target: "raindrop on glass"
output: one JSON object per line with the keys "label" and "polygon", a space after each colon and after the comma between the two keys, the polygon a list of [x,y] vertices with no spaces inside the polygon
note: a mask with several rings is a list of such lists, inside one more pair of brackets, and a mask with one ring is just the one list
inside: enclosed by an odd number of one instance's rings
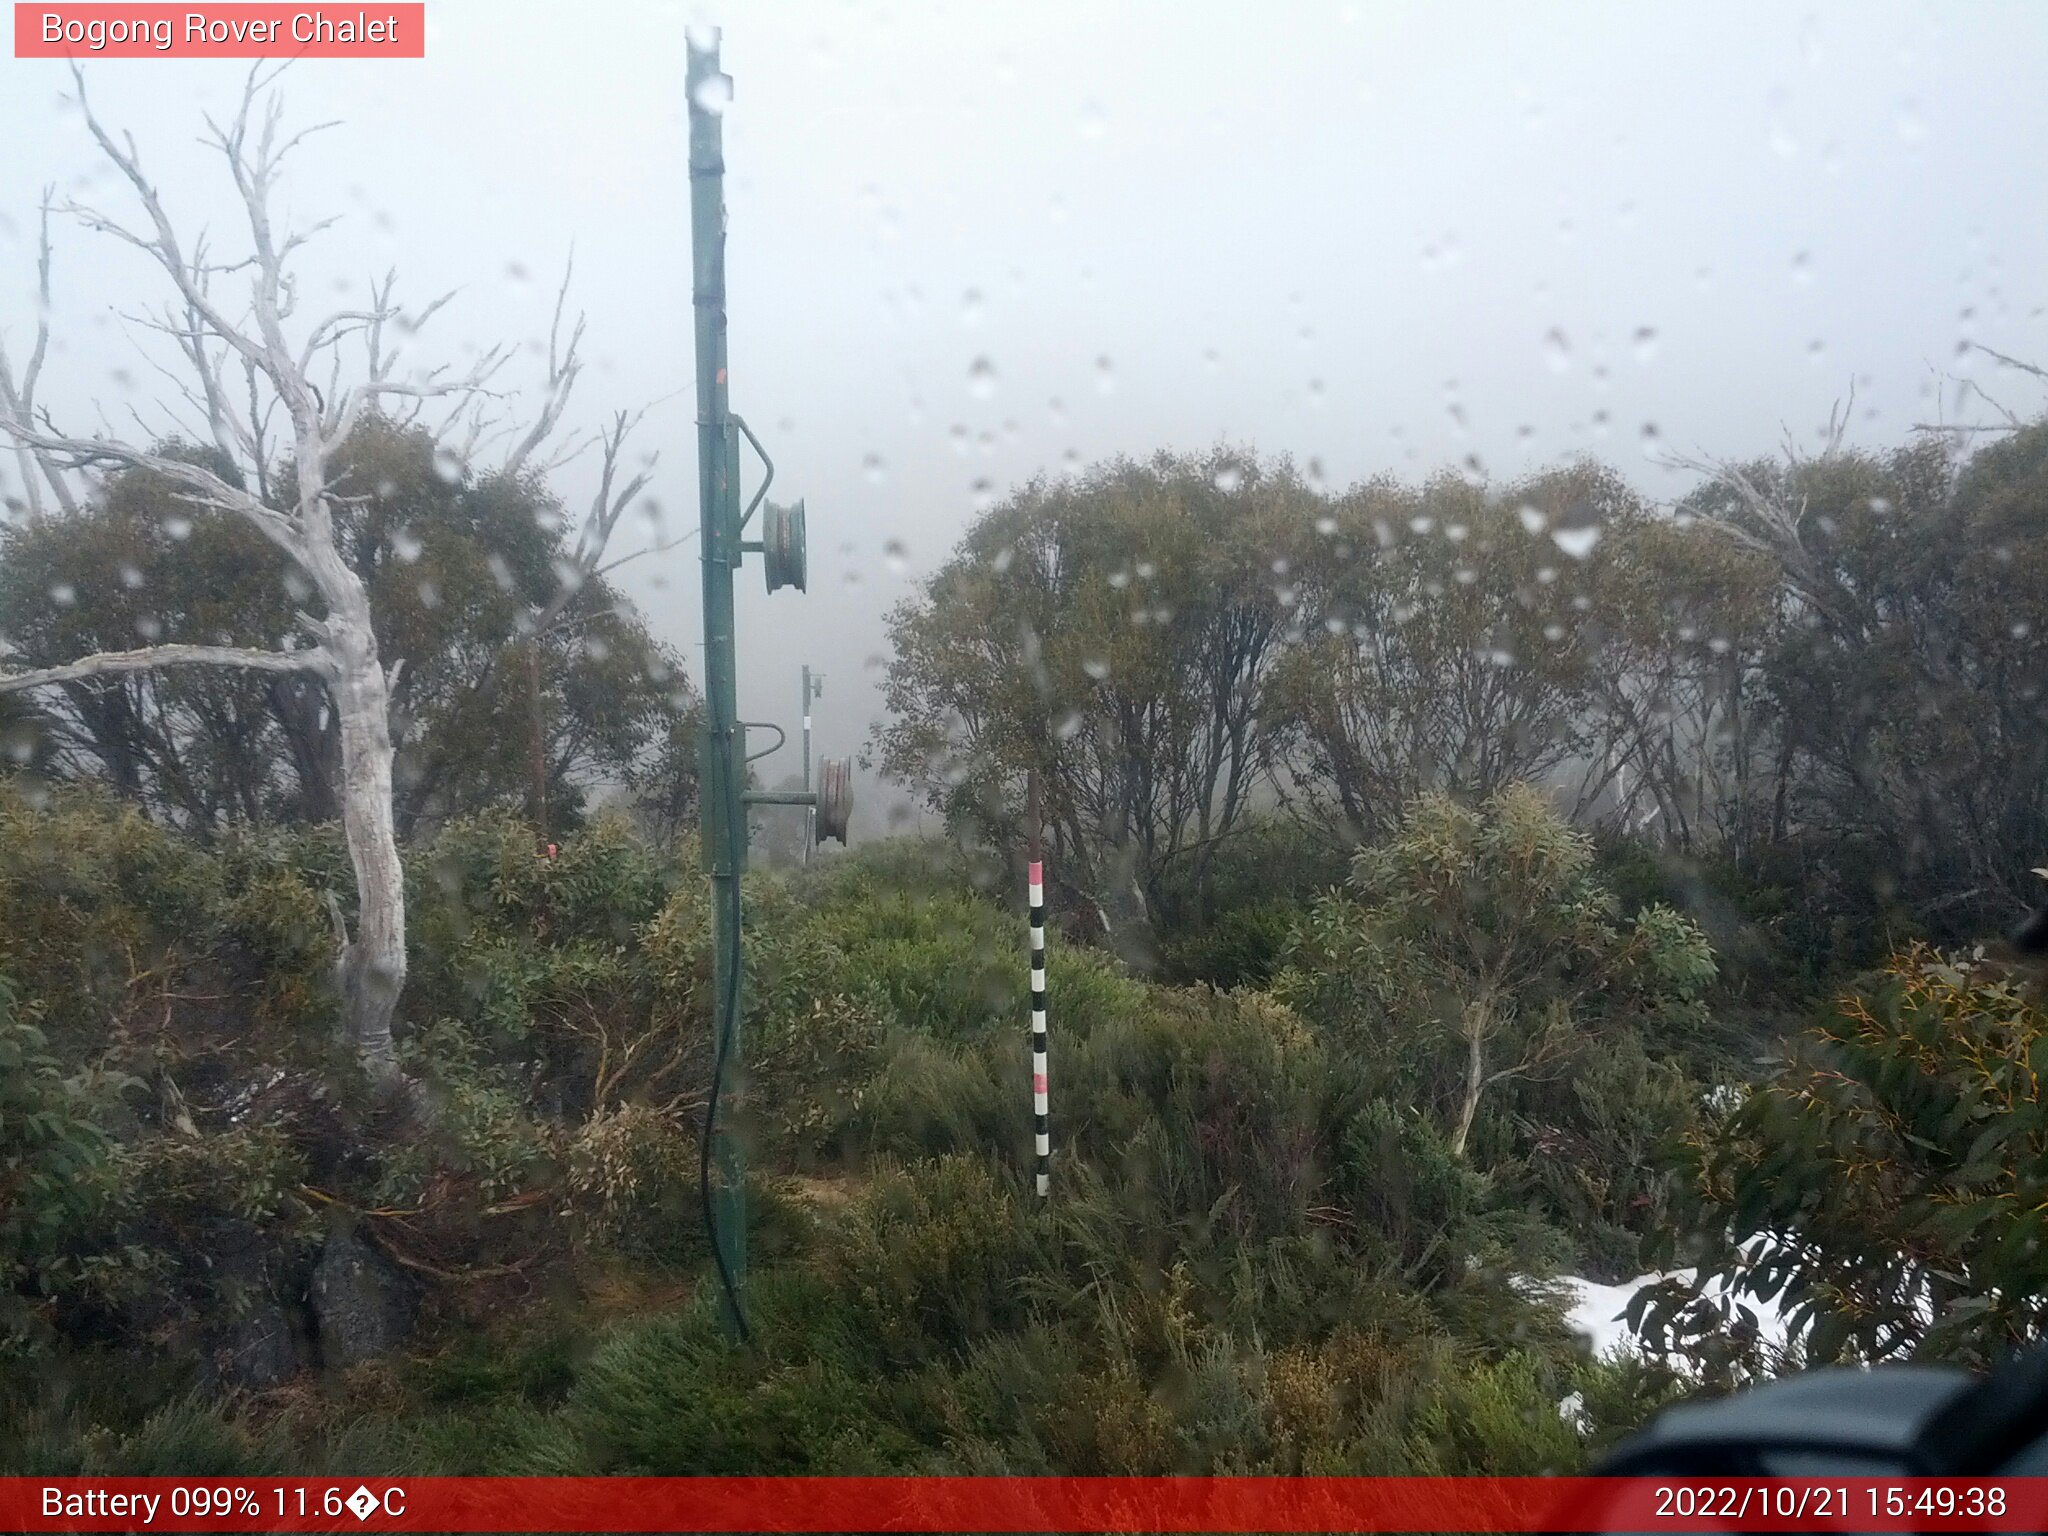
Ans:
{"label": "raindrop on glass", "polygon": [[1770,104],[1769,141],[1773,150],[1780,158],[1791,159],[1797,155],[1797,143],[1786,120],[1786,114],[1789,103],[1787,93],[1781,88],[1772,93]]}
{"label": "raindrop on glass", "polygon": [[908,552],[902,541],[892,538],[884,546],[885,562],[891,574],[900,576],[908,572],[909,567]]}
{"label": "raindrop on glass", "polygon": [[732,81],[730,76],[721,73],[707,76],[698,86],[692,100],[699,109],[714,116],[721,116],[732,101]]}
{"label": "raindrop on glass", "polygon": [[1242,487],[1244,480],[1243,471],[1239,466],[1227,465],[1217,470],[1213,478],[1213,483],[1218,490],[1228,494],[1234,493]]}
{"label": "raindrop on glass", "polygon": [[1589,556],[1601,538],[1601,529],[1596,525],[1588,524],[1576,527],[1552,529],[1551,534],[1553,542],[1565,553],[1574,559],[1583,560]]}
{"label": "raindrop on glass", "polygon": [[996,370],[992,362],[985,354],[976,358],[970,366],[968,372],[969,392],[977,398],[986,399],[994,393],[997,380]]}
{"label": "raindrop on glass", "polygon": [[1544,337],[1543,348],[1546,361],[1552,372],[1560,374],[1568,370],[1571,364],[1571,347],[1568,339],[1560,328],[1552,328]]}

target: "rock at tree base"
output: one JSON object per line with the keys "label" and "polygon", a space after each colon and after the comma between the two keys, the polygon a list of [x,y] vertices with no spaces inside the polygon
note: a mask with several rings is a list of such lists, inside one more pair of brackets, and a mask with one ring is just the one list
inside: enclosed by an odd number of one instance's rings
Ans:
{"label": "rock at tree base", "polygon": [[399,1345],[411,1330],[415,1299],[412,1284],[362,1239],[351,1231],[337,1230],[329,1235],[314,1270],[309,1290],[323,1360],[329,1367],[346,1367],[381,1356]]}

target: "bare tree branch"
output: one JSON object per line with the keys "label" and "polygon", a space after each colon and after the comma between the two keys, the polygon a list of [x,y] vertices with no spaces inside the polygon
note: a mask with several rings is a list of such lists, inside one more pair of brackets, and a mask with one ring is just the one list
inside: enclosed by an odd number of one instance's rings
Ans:
{"label": "bare tree branch", "polygon": [[[0,412],[23,425],[35,421],[35,392],[48,349],[50,330],[51,286],[51,253],[49,223],[54,187],[45,187],[39,210],[37,317],[36,338],[19,384],[14,380],[3,339],[0,339]],[[35,472],[41,470],[60,506],[67,514],[77,511],[76,498],[60,467],[18,439],[15,445],[32,520],[42,517],[42,503]]]}
{"label": "bare tree branch", "polygon": [[67,664],[24,672],[0,672],[0,695],[89,678],[149,672],[180,666],[214,666],[283,673],[310,673],[327,677],[332,671],[332,658],[318,646],[296,651],[273,651],[225,646],[168,644],[131,651],[97,653]]}
{"label": "bare tree branch", "polygon": [[631,477],[615,492],[613,488],[625,442],[646,414],[647,406],[633,413],[618,412],[610,426],[602,432],[603,453],[599,483],[571,556],[560,570],[557,591],[534,617],[534,633],[544,633],[563,614],[579,591],[594,574],[619,519],[649,483],[658,455],[650,456],[645,467]]}
{"label": "bare tree branch", "polygon": [[573,247],[557,295],[548,340],[548,375],[540,414],[506,459],[501,472],[515,478],[525,466],[532,452],[553,432],[567,404],[582,366],[579,350],[587,318],[579,312],[565,350],[558,347],[563,314],[573,274]]}

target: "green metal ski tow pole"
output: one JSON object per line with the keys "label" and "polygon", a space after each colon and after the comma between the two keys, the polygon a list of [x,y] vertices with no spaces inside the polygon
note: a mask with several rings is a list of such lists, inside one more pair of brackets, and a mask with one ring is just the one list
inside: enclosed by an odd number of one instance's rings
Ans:
{"label": "green metal ski tow pole", "polygon": [[[744,1095],[741,877],[746,867],[748,805],[805,807],[817,837],[846,842],[851,810],[851,765],[847,759],[821,759],[816,791],[803,792],[747,791],[746,722],[737,718],[734,574],[746,553],[760,553],[768,593],[808,584],[804,502],[785,507],[764,503],[774,464],[743,418],[729,408],[722,135],[722,115],[733,91],[720,66],[717,31],[689,31],[687,75],[703,616],[705,725],[700,744],[700,836],[703,867],[711,886],[713,925],[713,1068],[700,1149],[699,1184],[728,1331],[741,1342],[750,1338],[745,1308],[747,1274],[745,1164],[741,1140],[731,1127],[731,1108]],[[739,504],[739,441],[743,435],[762,461],[763,479],[744,513]],[[745,531],[757,508],[763,512],[759,539],[746,540]]]}
{"label": "green metal ski tow pole", "polygon": [[690,34],[687,75],[693,262],[693,280],[706,718],[700,763],[700,828],[704,866],[710,878],[713,913],[714,1080],[707,1120],[703,1175],[715,1150],[718,1176],[712,1238],[728,1328],[745,1338],[744,1293],[746,1270],[746,1204],[743,1151],[730,1129],[715,1123],[721,1099],[728,1109],[741,1090],[740,878],[744,865],[744,735],[737,719],[733,572],[739,558],[734,454],[729,451],[722,135],[722,114],[731,87],[720,69],[717,33]]}

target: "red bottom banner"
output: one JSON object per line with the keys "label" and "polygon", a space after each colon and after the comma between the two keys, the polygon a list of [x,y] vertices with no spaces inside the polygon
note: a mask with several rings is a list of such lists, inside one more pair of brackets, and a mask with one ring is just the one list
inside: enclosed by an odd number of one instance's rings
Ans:
{"label": "red bottom banner", "polygon": [[1156,1477],[233,1478],[0,1478],[0,1530],[31,1532],[529,1532],[812,1533],[853,1532],[1009,1533],[1510,1532],[2048,1531],[2048,1478],[1941,1480],[1898,1478],[1839,1479]]}

